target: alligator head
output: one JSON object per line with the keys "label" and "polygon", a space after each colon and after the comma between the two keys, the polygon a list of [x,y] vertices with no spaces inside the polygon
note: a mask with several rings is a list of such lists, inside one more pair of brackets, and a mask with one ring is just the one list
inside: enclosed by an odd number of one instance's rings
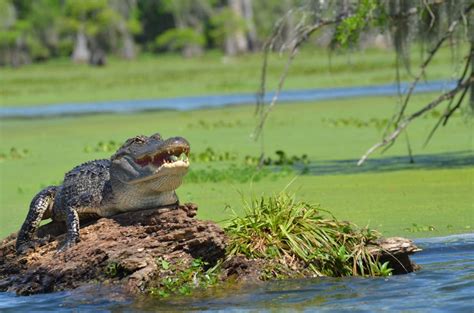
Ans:
{"label": "alligator head", "polygon": [[112,184],[119,184],[122,191],[125,188],[134,189],[138,189],[143,193],[152,193],[170,191],[174,191],[182,182],[183,177],[187,172],[189,165],[188,157],[190,149],[189,143],[183,137],[174,137],[164,140],[158,133],[149,137],[145,136],[138,136],[127,140],[111,158],[111,167],[110,172]]}

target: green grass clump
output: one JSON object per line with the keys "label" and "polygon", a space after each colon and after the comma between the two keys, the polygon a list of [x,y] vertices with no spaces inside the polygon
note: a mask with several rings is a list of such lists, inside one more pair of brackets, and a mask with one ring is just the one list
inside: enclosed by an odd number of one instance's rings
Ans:
{"label": "green grass clump", "polygon": [[151,296],[168,297],[171,295],[190,295],[194,289],[199,288],[206,289],[218,283],[218,273],[219,265],[206,269],[207,263],[198,258],[194,259],[188,267],[183,269],[181,264],[173,264],[165,259],[159,258],[156,262],[162,274],[157,286],[148,289]]}
{"label": "green grass clump", "polygon": [[367,250],[367,244],[375,240],[380,236],[377,232],[367,229],[360,229],[348,222],[338,221],[326,211],[319,208],[319,206],[296,200],[294,195],[280,193],[272,197],[255,199],[245,203],[245,216],[235,216],[225,229],[230,238],[228,255],[244,255],[250,258],[257,258],[272,259],[291,268],[306,268],[318,276],[384,276],[389,275],[391,271],[386,264],[380,264]]}

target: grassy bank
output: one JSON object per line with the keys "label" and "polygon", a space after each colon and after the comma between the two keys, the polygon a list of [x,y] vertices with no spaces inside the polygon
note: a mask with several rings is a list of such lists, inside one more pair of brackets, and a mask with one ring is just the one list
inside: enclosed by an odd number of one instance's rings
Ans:
{"label": "grassy bank", "polygon": [[[255,92],[259,85],[262,54],[253,54],[237,57],[228,57],[212,52],[201,57],[184,60],[180,55],[143,55],[137,60],[127,61],[110,57],[107,67],[94,68],[84,64],[80,65],[71,63],[69,59],[58,60],[25,66],[20,68],[0,68],[0,106],[11,106],[132,99],[142,99],[241,92]],[[322,50],[303,50],[295,60],[291,68],[285,85],[285,89],[313,88],[366,85],[393,83],[395,75],[395,56],[392,51],[378,50],[368,50],[351,54],[330,54]],[[453,67],[450,51],[447,47],[435,56],[425,79],[450,79]],[[270,90],[274,88],[286,62],[286,55],[271,55],[268,70],[268,81]],[[412,67],[416,68],[421,59],[421,54],[413,50]],[[408,80],[412,77],[402,70],[402,80]]]}
{"label": "grassy bank", "polygon": [[[394,98],[382,97],[312,103],[292,103],[278,106],[271,116],[265,134],[265,147],[268,154],[275,158],[275,150],[283,150],[289,157],[307,154],[306,174],[300,176],[287,188],[301,199],[313,203],[320,203],[322,208],[332,211],[338,219],[351,221],[361,226],[369,225],[388,235],[401,235],[411,237],[434,236],[473,231],[474,223],[474,197],[472,191],[474,172],[472,153],[472,134],[470,126],[461,115],[455,115],[447,127],[441,129],[427,148],[420,148],[437,117],[431,115],[416,122],[408,131],[415,154],[415,164],[407,163],[405,142],[401,140],[384,155],[372,159],[362,168],[355,168],[356,159],[379,138],[383,121],[393,110]],[[255,183],[245,177],[245,156],[258,156],[260,145],[249,138],[255,124],[252,107],[240,106],[227,108],[189,112],[152,112],[129,115],[105,115],[64,118],[28,120],[5,120],[1,122],[0,171],[1,180],[0,209],[0,238],[18,229],[25,217],[30,200],[42,186],[59,183],[67,170],[86,160],[109,157],[117,145],[130,136],[160,132],[165,136],[182,135],[191,142],[192,152],[198,156],[211,147],[216,155],[231,155],[223,161],[210,161],[203,157],[192,163],[192,171],[202,171],[196,182],[188,180],[178,191],[181,201],[199,203],[199,217],[221,221],[231,216],[228,206],[241,213],[241,194],[271,194],[284,189],[296,174],[264,175]],[[429,94],[414,97],[415,104],[421,105],[430,99]],[[216,181],[215,175],[204,176],[213,171],[222,174]]]}

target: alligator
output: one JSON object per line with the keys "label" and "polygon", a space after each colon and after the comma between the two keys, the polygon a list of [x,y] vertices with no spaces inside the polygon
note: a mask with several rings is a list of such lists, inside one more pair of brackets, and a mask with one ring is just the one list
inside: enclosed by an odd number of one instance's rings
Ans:
{"label": "alligator", "polygon": [[33,238],[39,226],[41,220],[50,218],[56,222],[66,223],[66,241],[59,247],[58,252],[62,252],[74,245],[80,240],[79,231],[80,219],[106,217],[125,212],[180,204],[175,190],[180,186],[189,166],[188,156],[190,149],[189,143],[183,137],[173,137],[165,140],[157,133],[148,137],[142,135],[128,139],[109,159],[93,160],[77,166],[65,174],[63,182],[60,186],[49,186],[43,189],[32,199],[27,216],[18,234],[16,244],[16,250],[18,254],[22,254],[31,247]]}

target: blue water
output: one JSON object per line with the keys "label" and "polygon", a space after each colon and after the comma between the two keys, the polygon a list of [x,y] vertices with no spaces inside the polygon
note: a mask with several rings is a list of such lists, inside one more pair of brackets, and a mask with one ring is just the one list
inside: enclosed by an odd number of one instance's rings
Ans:
{"label": "blue water", "polygon": [[[230,105],[255,103],[256,99],[255,94],[226,94],[224,95],[182,97],[163,99],[136,100],[101,102],[95,103],[72,103],[42,106],[8,107],[4,107],[0,108],[0,118],[28,118],[64,115],[73,115],[99,113],[119,113],[154,110],[192,110],[204,108],[220,107]],[[375,96],[396,95],[398,88],[396,84],[352,87],[315,89],[283,91],[279,97],[279,102],[298,101],[307,101],[326,100],[340,98],[348,98],[366,96]],[[450,89],[455,86],[455,82],[441,81],[432,81],[418,84],[414,93],[431,92]],[[409,87],[409,83],[401,83],[401,90],[403,94]],[[265,101],[270,101],[273,96],[271,93],[266,95]]]}
{"label": "blue water", "polygon": [[332,278],[279,281],[246,286],[242,288],[229,290],[215,290],[199,297],[186,297],[163,300],[147,298],[134,299],[124,296],[120,291],[97,287],[92,287],[75,291],[25,297],[19,297],[6,293],[0,293],[0,312],[144,312],[148,311],[179,312],[183,311],[204,312],[276,312],[282,311],[315,312],[451,312],[474,312],[474,233],[440,238],[422,239],[416,240],[417,245],[425,249],[413,257],[414,261],[423,267],[420,272],[386,278],[344,278],[336,279]]}

